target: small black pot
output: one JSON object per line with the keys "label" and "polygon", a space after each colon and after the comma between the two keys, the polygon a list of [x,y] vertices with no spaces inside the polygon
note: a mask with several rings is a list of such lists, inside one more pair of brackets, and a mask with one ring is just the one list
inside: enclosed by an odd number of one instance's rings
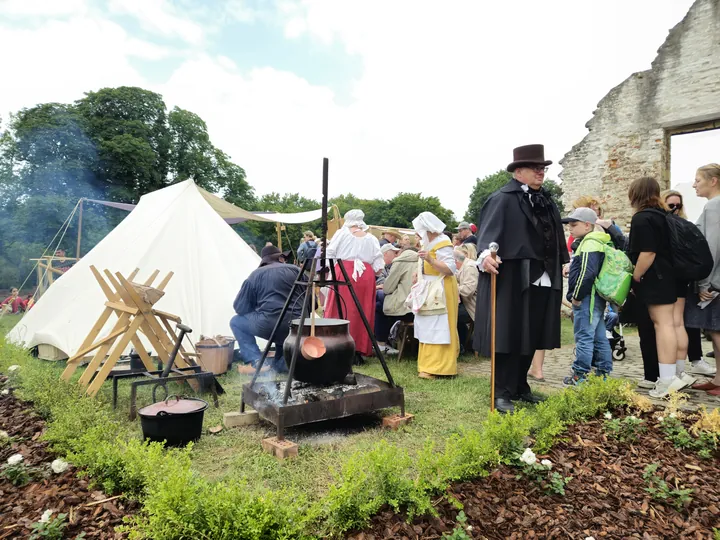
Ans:
{"label": "small black pot", "polygon": [[137,411],[141,418],[141,425],[144,438],[153,441],[166,442],[166,446],[183,446],[192,441],[196,441],[201,437],[204,414],[209,405],[206,401],[196,398],[180,398],[176,396],[171,396],[167,400],[152,404]]}

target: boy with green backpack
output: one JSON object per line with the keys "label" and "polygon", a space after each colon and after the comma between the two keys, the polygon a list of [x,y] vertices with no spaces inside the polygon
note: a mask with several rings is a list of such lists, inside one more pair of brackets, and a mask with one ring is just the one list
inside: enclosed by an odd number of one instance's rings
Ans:
{"label": "boy with green backpack", "polygon": [[632,265],[625,254],[614,248],[609,235],[596,225],[597,215],[591,208],[580,207],[574,210],[572,214],[563,220],[572,236],[581,240],[570,263],[567,299],[573,304],[574,330],[576,346],[576,357],[572,367],[573,374],[563,379],[566,385],[576,385],[584,381],[591,370],[594,358],[597,375],[605,376],[612,371],[612,352],[605,332],[604,315],[607,301],[622,307],[630,288],[632,276]]}

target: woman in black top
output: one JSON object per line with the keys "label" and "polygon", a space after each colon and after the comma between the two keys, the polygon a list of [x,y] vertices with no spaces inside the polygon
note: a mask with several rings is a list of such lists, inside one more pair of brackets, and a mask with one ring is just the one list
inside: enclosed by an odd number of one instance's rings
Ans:
{"label": "woman in black top", "polygon": [[633,278],[633,290],[638,300],[646,305],[655,330],[658,356],[659,377],[654,387],[649,393],[652,397],[659,398],[665,397],[673,390],[677,391],[691,384],[690,377],[682,373],[681,376],[689,378],[687,382],[677,376],[678,342],[674,320],[675,305],[678,301],[678,289],[673,266],[664,206],[660,198],[660,187],[656,179],[645,177],[634,181],[629,188],[628,196],[635,213],[632,217],[628,253],[635,267]]}

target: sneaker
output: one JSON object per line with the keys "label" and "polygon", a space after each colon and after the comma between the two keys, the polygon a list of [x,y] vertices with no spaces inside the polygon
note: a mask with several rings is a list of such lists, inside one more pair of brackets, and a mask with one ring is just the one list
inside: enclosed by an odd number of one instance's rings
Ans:
{"label": "sneaker", "polygon": [[582,374],[575,373],[572,375],[568,376],[563,379],[563,383],[568,386],[577,386],[582,383],[586,381],[586,375]]}
{"label": "sneaker", "polygon": [[380,348],[384,355],[396,355],[400,354],[398,350],[386,345],[386,346]]}
{"label": "sneaker", "polygon": [[688,371],[691,373],[699,375],[715,376],[716,372],[716,367],[712,366],[707,362],[703,359],[697,361],[691,362]]}
{"label": "sneaker", "polygon": [[685,387],[683,381],[676,376],[671,379],[667,380],[658,379],[653,389],[652,388],[649,392],[650,397],[661,399],[667,397],[671,391],[678,391]]}
{"label": "sneaker", "polygon": [[638,388],[647,389],[651,389],[655,388],[655,382],[646,379],[641,381],[637,384]]}
{"label": "sneaker", "polygon": [[682,381],[683,385],[683,389],[686,388],[690,387],[697,382],[696,378],[691,376],[685,372],[680,373],[676,376]]}
{"label": "sneaker", "polygon": [[602,371],[600,370],[596,370],[595,373],[596,376],[604,378],[603,379],[603,381],[607,381],[607,380],[609,376],[609,372]]}

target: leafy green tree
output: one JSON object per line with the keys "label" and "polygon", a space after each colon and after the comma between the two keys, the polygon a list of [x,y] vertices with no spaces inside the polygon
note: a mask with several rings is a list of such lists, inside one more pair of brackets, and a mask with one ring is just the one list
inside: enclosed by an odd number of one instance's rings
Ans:
{"label": "leafy green tree", "polygon": [[350,209],[359,208],[365,213],[365,221],[370,225],[376,225],[394,227],[411,228],[413,219],[424,211],[432,212],[450,228],[455,227],[457,223],[450,209],[444,208],[437,197],[424,197],[419,193],[400,193],[390,200],[376,199],[360,199],[351,194],[339,196],[330,200],[329,204],[336,204],[342,215]]}
{"label": "leafy green tree", "polygon": [[490,195],[506,184],[512,177],[510,173],[504,170],[500,170],[481,179],[476,179],[476,183],[471,194],[467,212],[465,213],[464,220],[468,222],[473,222],[477,223],[480,213],[482,207]]}
{"label": "leafy green tree", "polygon": [[562,199],[563,194],[563,190],[561,184],[556,181],[551,179],[546,179],[543,186],[552,196],[554,201],[558,207],[560,215],[564,217],[565,213],[564,205]]}
{"label": "leafy green tree", "polygon": [[[502,187],[512,178],[512,174],[503,169],[496,172],[481,179],[476,179],[476,183],[471,194],[469,205],[464,217],[465,221],[477,223],[482,207],[490,195]],[[547,178],[542,186],[549,191],[558,207],[562,216],[564,212],[564,207],[562,201],[562,196],[563,192],[561,186],[555,181]]]}
{"label": "leafy green tree", "polygon": [[[49,103],[23,109],[11,117],[7,127],[0,126],[0,287],[16,286],[26,275],[27,253],[39,256],[63,223],[80,198],[137,202],[143,194],[192,177],[202,187],[244,208],[254,209],[255,203],[253,191],[246,179],[245,171],[211,143],[204,121],[192,112],[175,107],[168,116],[163,99],[159,94],[135,87],[119,87],[90,92],[73,104]],[[120,211],[85,203],[83,217],[83,254],[90,249],[127,214]],[[70,226],[60,245],[69,254],[75,254],[77,233],[75,220]]]}
{"label": "leafy green tree", "polygon": [[219,193],[228,201],[244,209],[251,208],[255,201],[253,189],[247,181],[245,171],[239,166],[233,163],[228,155],[212,145],[205,122],[196,114],[175,106],[168,116],[171,139],[170,174],[173,181],[178,182],[191,178],[201,187],[214,193]]}
{"label": "leafy green tree", "polygon": [[98,164],[98,157],[95,145],[86,134],[82,124],[82,120],[73,106],[55,103],[50,103],[22,110],[13,118],[11,128],[14,141],[14,154],[13,158],[18,174],[18,183],[15,196],[29,196],[34,194],[51,192],[79,198],[82,193],[87,193],[87,185],[93,183],[93,170]]}
{"label": "leafy green tree", "polygon": [[256,201],[253,188],[248,182],[246,178],[246,174],[243,168],[232,162],[229,156],[219,149],[215,148],[213,155],[214,172],[216,179],[216,183],[218,190],[226,200],[244,209],[252,208]]}
{"label": "leafy green tree", "polygon": [[92,172],[98,180],[112,186],[108,193],[113,199],[136,202],[143,194],[159,189],[167,184],[170,163],[171,139],[165,104],[161,95],[136,87],[119,87],[115,88],[104,88],[96,92],[89,92],[75,104],[76,111],[82,118],[87,135],[97,148],[98,159]]}
{"label": "leafy green tree", "polygon": [[[245,209],[256,212],[294,213],[318,209],[321,205],[320,202],[295,194],[281,194],[274,192],[262,196],[256,201],[254,207]],[[236,226],[239,233],[248,243],[255,245],[259,252],[268,240],[277,246],[277,233],[275,223],[269,223],[254,221],[247,221]],[[319,237],[321,233],[321,220],[309,223],[296,225],[286,225],[286,230],[281,233],[283,250],[291,249],[296,250],[301,240],[304,231],[310,229]]]}
{"label": "leafy green tree", "polygon": [[437,197],[431,196],[426,198],[419,193],[400,193],[388,201],[388,207],[384,215],[383,221],[377,224],[386,226],[411,228],[413,219],[423,212],[428,211],[436,215],[440,220],[444,222],[448,230],[451,230],[458,224],[451,210],[444,208]]}

